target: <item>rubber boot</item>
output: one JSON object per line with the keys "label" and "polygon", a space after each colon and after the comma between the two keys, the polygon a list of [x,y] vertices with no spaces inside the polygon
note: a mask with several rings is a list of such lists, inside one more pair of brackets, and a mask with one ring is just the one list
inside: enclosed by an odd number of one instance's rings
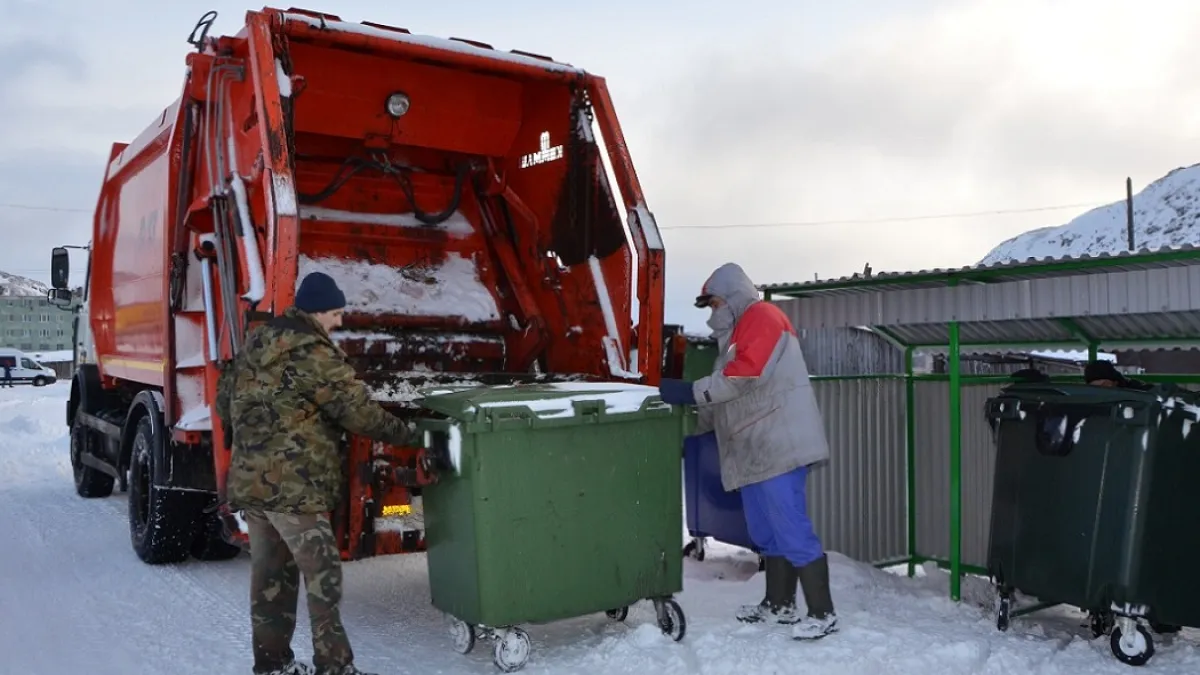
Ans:
{"label": "rubber boot", "polygon": [[807,617],[793,626],[793,638],[800,640],[809,640],[821,638],[837,630],[837,619],[831,595],[827,555],[823,555],[819,558],[806,566],[796,569],[800,585],[803,591],[807,608]]}
{"label": "rubber boot", "polygon": [[795,601],[796,597],[797,581],[796,569],[786,558],[770,556],[764,557],[766,588],[763,600],[755,605],[745,605],[739,608],[736,617],[739,621],[746,623],[756,623],[768,620],[772,620],[778,623],[789,624],[796,623],[799,619]]}

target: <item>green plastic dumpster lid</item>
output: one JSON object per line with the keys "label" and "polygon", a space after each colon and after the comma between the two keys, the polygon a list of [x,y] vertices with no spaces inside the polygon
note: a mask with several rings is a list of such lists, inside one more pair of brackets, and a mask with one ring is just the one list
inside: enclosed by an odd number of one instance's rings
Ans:
{"label": "green plastic dumpster lid", "polygon": [[606,415],[630,414],[651,410],[669,410],[671,406],[662,402],[656,387],[621,382],[571,382],[567,383],[544,383],[521,385],[473,386],[457,388],[447,386],[424,388],[419,392],[422,396],[417,402],[423,407],[461,421],[474,420],[486,415],[495,417],[516,416],[536,417],[542,419],[561,419],[575,417],[575,402],[603,402]]}

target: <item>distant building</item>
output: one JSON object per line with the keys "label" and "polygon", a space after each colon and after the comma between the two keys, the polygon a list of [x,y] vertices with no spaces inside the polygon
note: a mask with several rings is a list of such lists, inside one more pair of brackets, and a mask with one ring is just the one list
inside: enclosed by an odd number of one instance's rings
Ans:
{"label": "distant building", "polygon": [[2,296],[0,300],[0,347],[19,349],[28,352],[42,352],[68,350],[73,349],[73,321],[76,314],[70,309],[56,307],[43,297],[31,296]]}

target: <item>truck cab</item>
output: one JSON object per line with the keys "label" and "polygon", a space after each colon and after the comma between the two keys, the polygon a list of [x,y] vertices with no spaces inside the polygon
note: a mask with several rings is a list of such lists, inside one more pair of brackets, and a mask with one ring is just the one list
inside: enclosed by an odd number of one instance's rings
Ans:
{"label": "truck cab", "polygon": [[[53,305],[64,311],[72,311],[75,315],[73,321],[73,359],[76,369],[82,364],[94,363],[94,347],[89,319],[89,306],[88,299],[91,282],[91,243],[87,246],[58,246],[53,249],[51,264],[52,287],[47,293],[47,300]],[[87,258],[85,281],[79,296],[69,288],[69,248],[86,250]]]}

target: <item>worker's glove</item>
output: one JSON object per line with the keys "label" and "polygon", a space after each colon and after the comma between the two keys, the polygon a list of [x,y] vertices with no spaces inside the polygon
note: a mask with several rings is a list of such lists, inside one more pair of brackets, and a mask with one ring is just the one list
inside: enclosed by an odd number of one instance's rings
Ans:
{"label": "worker's glove", "polygon": [[682,380],[664,378],[659,385],[659,391],[661,399],[666,403],[673,405],[695,405],[696,403],[692,383]]}

